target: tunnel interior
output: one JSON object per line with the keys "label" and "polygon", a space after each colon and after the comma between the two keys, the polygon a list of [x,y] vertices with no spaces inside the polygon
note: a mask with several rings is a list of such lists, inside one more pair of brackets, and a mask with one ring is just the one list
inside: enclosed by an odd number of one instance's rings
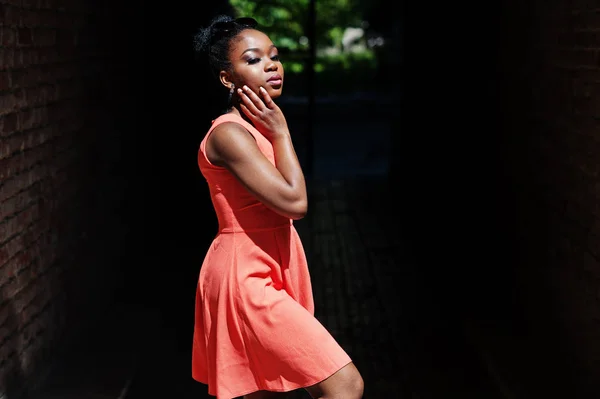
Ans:
{"label": "tunnel interior", "polygon": [[[541,144],[534,141],[552,134],[551,112],[569,114],[565,91],[549,92],[545,95],[566,98],[549,106],[534,93],[544,80],[534,80],[555,65],[547,48],[553,45],[552,36],[563,32],[548,25],[559,20],[566,31],[565,45],[577,46],[576,40],[567,34],[574,24],[569,15],[584,13],[585,5],[562,6],[555,3],[545,11],[537,2],[507,2],[472,10],[471,5],[443,7],[434,15],[412,1],[399,4],[379,2],[378,22],[389,29],[401,24],[402,53],[389,55],[398,59],[394,69],[386,70],[383,87],[397,112],[389,112],[391,150],[388,183],[393,206],[387,211],[402,231],[419,270],[415,282],[420,290],[412,321],[428,339],[421,345],[433,348],[443,335],[481,334],[494,357],[506,347],[529,348],[534,370],[518,370],[511,376],[530,389],[569,392],[594,390],[593,367],[581,366],[580,353],[587,352],[562,323],[560,302],[545,273],[549,267],[567,267],[568,260],[553,260],[548,257],[557,241],[552,232],[561,229],[550,200],[544,201],[548,185],[568,192],[570,186],[553,181],[554,170],[544,169],[544,158],[552,155],[533,153]],[[213,232],[206,193],[194,164],[201,123],[211,114],[201,94],[206,83],[198,66],[188,62],[184,37],[206,22],[209,16],[228,7],[208,9],[203,5],[185,10],[169,10],[170,28],[155,31],[164,41],[158,62],[143,66],[145,81],[153,81],[152,86],[142,83],[145,99],[154,98],[143,117],[150,125],[146,130],[159,138],[162,125],[175,139],[154,141],[149,152],[162,162],[148,162],[158,169],[146,186],[161,199],[157,247],[163,250],[155,276],[164,288],[163,266],[169,268],[173,287],[186,283],[189,288],[165,302],[166,313],[186,302],[191,307],[196,271],[189,263],[198,264]],[[376,105],[365,104],[359,110],[374,119],[387,117],[376,112]],[[516,357],[497,367],[518,369]],[[549,387],[542,382],[551,375],[561,382]],[[575,202],[581,210],[586,205],[565,195],[565,202]],[[430,310],[438,319],[432,322],[426,315]],[[568,253],[562,256],[567,259],[579,255]],[[548,112],[537,119],[534,112]],[[158,185],[153,178],[161,175]]]}
{"label": "tunnel interior", "polygon": [[[359,117],[389,126],[388,171],[377,181],[384,181],[385,209],[380,210],[395,227],[410,258],[412,296],[403,320],[388,323],[406,325],[407,335],[395,337],[406,349],[408,367],[425,358],[449,376],[461,375],[464,382],[462,397],[478,397],[490,386],[494,397],[538,397],[552,395],[587,398],[597,396],[600,348],[593,338],[598,331],[598,171],[598,112],[593,101],[598,79],[598,9],[585,2],[504,1],[493,5],[448,4],[435,7],[407,0],[402,2],[373,2],[373,19],[401,39],[401,50],[388,56],[396,62],[382,73],[380,95],[392,99],[385,111],[367,101],[354,108],[356,117],[342,107],[321,113],[327,126],[343,128]],[[131,397],[157,391],[170,392],[176,384],[179,394],[201,397],[206,389],[189,380],[188,362],[199,268],[217,227],[207,187],[195,163],[199,141],[221,109],[220,99],[211,96],[219,89],[205,65],[195,62],[190,37],[217,13],[234,13],[228,1],[192,2],[177,4],[130,2],[126,4],[72,1],[55,5],[61,9],[88,7],[81,32],[108,57],[106,65],[92,59],[90,65],[108,70],[84,87],[84,105],[77,108],[97,131],[91,146],[79,135],[74,142],[85,150],[84,168],[70,176],[83,193],[65,205],[65,212],[81,216],[79,224],[67,225],[67,231],[89,231],[94,243],[82,245],[78,264],[92,258],[84,287],[74,276],[64,301],[71,314],[63,326],[66,332],[80,319],[96,325],[105,321],[87,311],[130,306],[147,311],[155,318],[149,325],[166,331],[171,342],[153,342],[157,347],[156,368],[147,364],[134,377]],[[427,389],[427,372],[407,380],[390,380],[396,391]],[[16,389],[26,381],[11,370],[4,390]],[[300,112],[295,123],[304,127],[315,119]],[[386,293],[386,302],[408,298],[398,293]],[[14,330],[18,317],[10,315],[4,325]],[[309,187],[328,179],[308,175]],[[16,93],[18,88],[4,88],[0,74],[1,92]],[[50,361],[39,355],[40,370]],[[7,226],[13,216],[2,213]],[[386,267],[402,269],[407,265],[393,264]],[[343,130],[334,140],[346,140]],[[359,139],[370,140],[368,130]],[[144,335],[146,325],[134,332]],[[8,191],[8,178],[0,186]],[[63,226],[52,218],[51,226]]]}

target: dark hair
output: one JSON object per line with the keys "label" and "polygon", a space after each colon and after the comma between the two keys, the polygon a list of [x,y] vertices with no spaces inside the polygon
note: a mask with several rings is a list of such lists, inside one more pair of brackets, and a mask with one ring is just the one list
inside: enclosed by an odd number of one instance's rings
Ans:
{"label": "dark hair", "polygon": [[208,26],[199,30],[194,37],[194,43],[195,51],[199,54],[206,54],[208,57],[208,61],[211,68],[216,75],[222,70],[228,70],[232,67],[229,58],[229,52],[232,42],[243,30],[256,28],[257,24],[254,19],[245,17],[235,19],[226,15],[219,15],[214,17]]}

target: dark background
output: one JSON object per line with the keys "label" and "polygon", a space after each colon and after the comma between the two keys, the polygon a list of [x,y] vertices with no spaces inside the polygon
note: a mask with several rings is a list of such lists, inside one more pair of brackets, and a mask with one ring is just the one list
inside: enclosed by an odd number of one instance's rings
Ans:
{"label": "dark background", "polygon": [[[388,325],[407,324],[411,333],[384,339],[408,347],[405,368],[424,358],[450,376],[459,367],[466,389],[427,396],[426,380],[386,379],[395,388],[387,397],[403,397],[409,390],[418,397],[497,397],[547,397],[551,394],[573,398],[597,398],[600,366],[598,281],[598,107],[598,10],[588,2],[517,2],[434,4],[407,1],[374,3],[370,20],[397,44],[378,74],[381,85],[369,97],[340,98],[332,103],[316,103],[314,115],[307,106],[281,99],[306,170],[311,191],[343,180],[356,194],[376,183],[378,190],[355,195],[384,215],[388,224],[381,234],[398,236],[414,265],[410,287],[418,295],[406,320],[386,320]],[[189,362],[196,282],[205,251],[216,232],[216,223],[206,185],[195,163],[199,142],[223,105],[212,94],[219,88],[204,65],[195,63],[190,37],[217,13],[230,11],[227,2],[136,3],[71,2],[49,5],[51,11],[83,14],[79,37],[99,52],[86,53],[87,63],[76,64],[79,71],[90,71],[73,111],[54,116],[61,122],[84,118],[86,129],[72,139],[77,166],[59,186],[54,173],[32,197],[50,231],[43,248],[63,248],[58,269],[57,280],[41,279],[24,267],[30,259],[9,257],[10,229],[33,249],[43,247],[28,237],[27,211],[8,212],[13,183],[28,176],[23,161],[34,156],[13,143],[0,160],[7,173],[2,183],[2,247],[3,349],[6,360],[0,365],[7,392],[17,392],[29,379],[40,380],[49,363],[60,371],[73,336],[97,349],[127,336],[135,345],[136,370],[121,379],[130,381],[129,398],[163,393],[175,397],[202,397],[207,389],[190,378]],[[8,112],[28,112],[32,99],[18,96],[32,66],[12,64],[5,60],[0,80],[3,99],[16,94],[15,107],[3,106],[2,147],[27,130],[27,119],[21,115],[13,125]],[[1,11],[21,42],[14,44],[3,29],[3,45],[28,48],[25,17],[33,5],[0,3]],[[38,314],[16,310],[24,301],[13,287],[28,280],[56,305],[40,306]],[[77,53],[60,34],[56,38],[59,62]],[[403,304],[403,292],[389,289],[378,300]],[[64,186],[77,188],[57,211]],[[60,151],[43,162],[53,165],[69,155]],[[49,343],[29,356],[24,348],[36,342]],[[350,162],[366,147],[374,154]],[[39,256],[39,271],[46,270],[45,256]],[[18,7],[21,20],[8,21]],[[130,324],[115,324],[116,313]],[[356,217],[368,223],[367,209]],[[107,362],[120,365],[118,353]],[[45,36],[42,29],[33,42]]]}

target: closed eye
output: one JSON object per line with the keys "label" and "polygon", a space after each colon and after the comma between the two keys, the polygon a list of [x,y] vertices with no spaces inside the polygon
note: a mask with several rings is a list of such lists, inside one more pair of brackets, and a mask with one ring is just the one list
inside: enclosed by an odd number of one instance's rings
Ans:
{"label": "closed eye", "polygon": [[[260,62],[261,59],[259,58],[251,58],[247,60],[248,65],[249,64],[255,64],[259,62]],[[273,61],[277,61],[276,62],[280,61],[280,57],[279,55],[275,55],[271,57],[272,62]]]}

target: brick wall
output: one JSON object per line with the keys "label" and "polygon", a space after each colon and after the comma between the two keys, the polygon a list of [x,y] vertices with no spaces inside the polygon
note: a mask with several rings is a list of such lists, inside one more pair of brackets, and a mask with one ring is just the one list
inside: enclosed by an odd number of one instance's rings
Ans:
{"label": "brick wall", "polygon": [[504,33],[504,72],[506,76],[504,115],[507,152],[518,215],[516,222],[522,258],[516,275],[520,306],[532,332],[531,342],[540,346],[551,360],[552,367],[561,364],[561,373],[556,382],[570,381],[570,397],[590,397],[592,391],[598,393],[600,369],[600,234],[600,9],[597,3],[576,0],[571,2],[530,2],[507,8],[507,14],[514,17]]}
{"label": "brick wall", "polygon": [[14,396],[33,375],[40,375],[65,337],[99,311],[114,290],[109,279],[117,262],[118,245],[125,230],[119,227],[118,215],[124,180],[119,174],[120,161],[116,108],[124,106],[125,91],[116,96],[112,90],[122,83],[123,65],[115,62],[119,47],[118,13],[106,2],[54,0],[1,0],[0,6],[0,395]]}

